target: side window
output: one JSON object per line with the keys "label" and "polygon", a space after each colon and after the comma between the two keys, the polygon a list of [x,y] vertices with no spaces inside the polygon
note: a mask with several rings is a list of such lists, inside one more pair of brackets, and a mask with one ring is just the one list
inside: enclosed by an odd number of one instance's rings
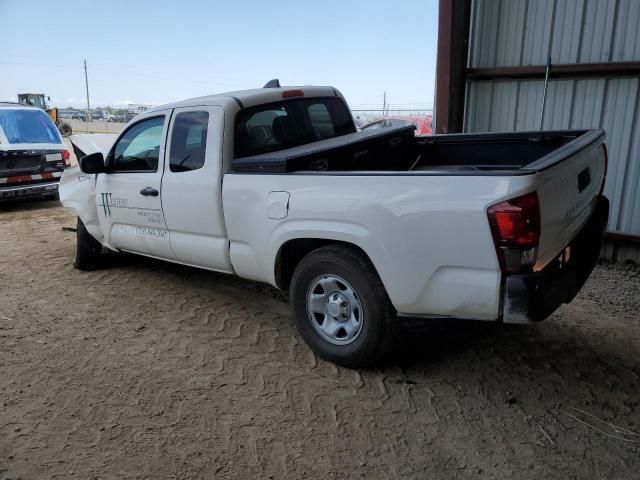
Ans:
{"label": "side window", "polygon": [[170,168],[171,172],[181,172],[195,170],[203,167],[205,160],[207,133],[209,117],[208,112],[203,111],[181,112],[176,117],[174,123],[171,140],[170,155]]}
{"label": "side window", "polygon": [[138,171],[146,171],[153,172],[157,171],[162,134],[164,122],[164,116],[144,120],[136,124],[127,131],[118,141],[114,148],[111,164],[111,170],[114,172]]}

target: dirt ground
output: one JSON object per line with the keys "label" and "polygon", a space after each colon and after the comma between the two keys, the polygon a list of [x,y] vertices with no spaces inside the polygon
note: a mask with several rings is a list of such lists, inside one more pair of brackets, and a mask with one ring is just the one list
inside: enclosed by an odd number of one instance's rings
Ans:
{"label": "dirt ground", "polygon": [[476,479],[639,479],[640,473],[640,267],[621,265],[600,265],[578,298],[539,325],[502,327],[485,323],[449,323],[399,337],[397,351],[379,368],[363,371],[347,370],[317,359],[296,334],[284,295],[267,286],[222,275],[144,259],[126,259],[111,269],[86,273],[72,269],[76,234],[61,228],[75,226],[75,218],[52,201],[0,206],[0,479],[129,479],[256,478]]}

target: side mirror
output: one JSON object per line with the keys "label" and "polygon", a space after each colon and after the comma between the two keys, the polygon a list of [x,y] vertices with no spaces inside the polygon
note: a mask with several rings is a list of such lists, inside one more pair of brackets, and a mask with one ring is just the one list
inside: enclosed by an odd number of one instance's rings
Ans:
{"label": "side mirror", "polygon": [[108,171],[104,163],[104,155],[100,152],[96,152],[85,156],[81,158],[79,163],[80,169],[83,173],[88,174],[93,174],[104,173]]}

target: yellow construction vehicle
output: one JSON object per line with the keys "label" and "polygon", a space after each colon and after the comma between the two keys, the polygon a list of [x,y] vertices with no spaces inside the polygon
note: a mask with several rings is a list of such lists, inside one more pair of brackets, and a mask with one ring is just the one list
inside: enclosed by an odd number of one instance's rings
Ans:
{"label": "yellow construction vehicle", "polygon": [[[62,135],[67,136],[72,134],[72,129],[70,125],[62,120],[59,116],[59,111],[57,107],[50,107],[45,99],[45,95],[37,93],[22,93],[18,95],[18,100],[20,104],[29,105],[41,108],[46,111],[58,128]],[[46,97],[49,102],[51,97]]]}

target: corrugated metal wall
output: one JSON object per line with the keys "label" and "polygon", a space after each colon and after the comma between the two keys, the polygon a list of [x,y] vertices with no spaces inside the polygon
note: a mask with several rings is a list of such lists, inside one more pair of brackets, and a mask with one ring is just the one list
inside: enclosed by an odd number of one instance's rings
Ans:
{"label": "corrugated metal wall", "polygon": [[[640,0],[474,0],[472,8],[469,61],[469,67],[544,65],[548,55],[552,55],[552,62],[558,64],[640,60]],[[617,78],[554,80],[552,70],[547,96],[543,129],[583,128],[602,128],[606,130],[609,153],[609,172],[605,192],[612,202],[609,230],[640,236],[640,78]],[[465,132],[490,131],[537,130],[539,122],[543,91],[543,80],[518,80],[514,81],[473,81],[468,83],[465,113]],[[626,248],[615,252],[619,260],[631,259],[640,262],[640,248]]]}
{"label": "corrugated metal wall", "polygon": [[547,55],[551,55],[555,63],[566,64],[640,60],[640,2],[636,0],[474,0],[472,8],[471,35],[469,62],[471,67],[481,67],[535,65],[545,64]]}

